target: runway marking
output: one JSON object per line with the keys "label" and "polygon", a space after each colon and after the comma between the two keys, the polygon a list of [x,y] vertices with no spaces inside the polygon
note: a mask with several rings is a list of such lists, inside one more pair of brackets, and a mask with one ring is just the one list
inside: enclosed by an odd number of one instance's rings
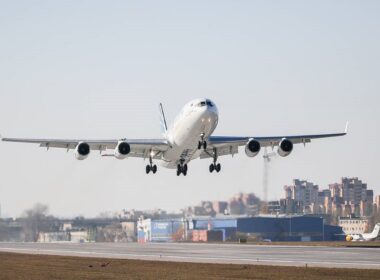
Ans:
{"label": "runway marking", "polygon": [[110,256],[119,257],[132,257],[138,259],[140,259],[144,257],[149,258],[156,260],[173,259],[194,260],[191,262],[195,262],[195,260],[214,261],[230,261],[226,263],[229,263],[238,261],[242,261],[259,264],[262,263],[286,263],[290,264],[293,263],[299,266],[314,264],[318,265],[326,265],[331,267],[332,264],[339,266],[356,266],[361,265],[374,266],[380,270],[380,263],[371,263],[356,261],[358,262],[342,262],[320,261],[305,261],[305,262],[296,260],[268,259],[262,259],[258,258],[254,259],[242,258],[213,257],[191,256],[181,256],[153,254],[142,254],[120,253],[115,253],[83,251],[67,250],[38,249],[34,250],[24,248],[0,248],[0,251],[7,252],[28,252],[32,254],[52,253],[61,254],[73,254],[87,256],[91,255],[96,256],[101,256],[105,258],[110,258]]}

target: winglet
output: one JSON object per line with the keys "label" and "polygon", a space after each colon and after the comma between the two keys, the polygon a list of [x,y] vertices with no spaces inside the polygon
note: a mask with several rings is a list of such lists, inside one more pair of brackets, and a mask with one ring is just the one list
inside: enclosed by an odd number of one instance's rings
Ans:
{"label": "winglet", "polygon": [[344,133],[347,134],[348,132],[349,123],[347,120]]}

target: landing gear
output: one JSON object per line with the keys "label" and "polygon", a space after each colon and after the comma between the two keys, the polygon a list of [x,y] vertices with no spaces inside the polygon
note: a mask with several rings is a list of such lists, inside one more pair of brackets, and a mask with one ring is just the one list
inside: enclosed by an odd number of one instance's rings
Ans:
{"label": "landing gear", "polygon": [[214,164],[211,164],[209,168],[210,173],[212,173],[213,172],[215,168]]}
{"label": "landing gear", "polygon": [[177,167],[177,176],[178,176],[182,173],[185,177],[187,174],[188,168],[187,164],[180,163],[182,164],[178,164]]}
{"label": "landing gear", "polygon": [[155,165],[147,165],[146,168],[146,174],[149,174],[152,170],[152,172],[154,175],[157,171],[157,166]]}
{"label": "landing gear", "polygon": [[205,134],[203,133],[200,135],[201,139],[198,143],[198,149],[201,149],[203,147],[204,150],[208,149],[207,148],[207,143],[204,139]]}
{"label": "landing gear", "polygon": [[146,174],[149,174],[152,170],[152,172],[154,175],[157,171],[157,166],[154,164],[153,163],[152,157],[150,155],[149,160],[150,164],[146,166]]}
{"label": "landing gear", "polygon": [[211,174],[214,170],[218,173],[221,171],[221,164],[219,163],[217,164],[213,163],[209,166],[209,170]]}
{"label": "landing gear", "polygon": [[203,147],[204,150],[208,149],[207,148],[207,142],[203,140],[204,141],[199,141],[198,144],[198,149],[201,149]]}
{"label": "landing gear", "polygon": [[221,164],[219,163],[215,166],[215,170],[219,173],[221,170]]}
{"label": "landing gear", "polygon": [[211,173],[215,170],[218,174],[221,170],[221,164],[219,163],[217,163],[217,157],[218,159],[217,152],[216,148],[214,148],[213,151],[213,162],[209,167],[210,174]]}

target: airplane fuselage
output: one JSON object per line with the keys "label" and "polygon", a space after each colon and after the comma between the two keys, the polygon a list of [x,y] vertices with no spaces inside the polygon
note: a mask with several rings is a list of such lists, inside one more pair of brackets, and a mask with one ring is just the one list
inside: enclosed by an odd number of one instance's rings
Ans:
{"label": "airplane fuselage", "polygon": [[197,158],[201,154],[202,150],[198,148],[199,142],[208,138],[213,133],[217,126],[218,122],[218,110],[214,102],[208,99],[195,99],[184,106],[165,136],[172,147],[163,154],[161,165],[167,168],[177,168],[180,159],[185,164],[191,160]]}

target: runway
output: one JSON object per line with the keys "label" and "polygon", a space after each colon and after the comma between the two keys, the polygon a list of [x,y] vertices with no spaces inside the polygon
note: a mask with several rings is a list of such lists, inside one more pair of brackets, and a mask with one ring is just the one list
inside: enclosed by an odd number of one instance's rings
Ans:
{"label": "runway", "polygon": [[53,255],[110,258],[152,260],[186,262],[222,263],[241,264],[252,264],[298,266],[339,267],[380,269],[380,248],[355,248],[311,246],[287,246],[265,245],[227,244],[202,244],[180,243],[152,243],[148,244],[128,243],[85,243],[81,244],[75,243],[0,243],[0,251],[33,254],[44,254]]}

